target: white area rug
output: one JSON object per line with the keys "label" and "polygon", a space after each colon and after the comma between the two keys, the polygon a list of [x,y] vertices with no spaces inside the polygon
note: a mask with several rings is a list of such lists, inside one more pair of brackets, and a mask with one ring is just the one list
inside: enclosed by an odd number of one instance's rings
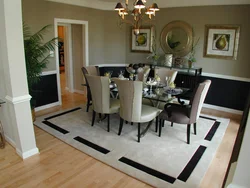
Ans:
{"label": "white area rug", "polygon": [[[119,125],[119,114],[110,115],[110,132],[107,132],[107,119],[100,123],[96,122],[94,126],[91,126],[92,112],[86,113],[85,109],[78,108],[71,110],[62,111],[37,118],[34,124],[70,145],[119,170],[151,185],[157,187],[165,187],[191,188],[198,187],[210,164],[222,139],[226,129],[229,123],[229,119],[220,118],[202,115],[197,122],[197,135],[193,135],[193,127],[191,127],[190,145],[186,144],[186,131],[187,127],[184,125],[175,124],[172,128],[169,122],[165,122],[165,125],[162,130],[162,136],[158,138],[158,133],[155,132],[155,124],[153,124],[146,135],[142,138],[140,143],[137,142],[137,124],[132,125],[128,124],[124,124],[121,136],[117,136]],[[142,124],[141,131],[146,126],[146,124]],[[99,119],[97,114],[96,120]]]}

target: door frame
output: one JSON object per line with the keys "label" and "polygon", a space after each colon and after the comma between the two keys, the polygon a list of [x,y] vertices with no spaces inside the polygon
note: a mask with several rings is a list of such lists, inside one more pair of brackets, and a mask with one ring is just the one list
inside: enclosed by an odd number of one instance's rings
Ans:
{"label": "door frame", "polygon": [[[59,25],[68,24],[77,24],[84,25],[83,29],[84,27],[83,33],[85,33],[85,40],[82,42],[85,43],[85,51],[83,52],[85,55],[85,57],[83,57],[85,61],[85,66],[88,66],[89,64],[89,50],[88,25],[88,21],[79,20],[65,19],[58,18],[54,18],[54,34],[57,39],[58,35],[58,27]],[[69,31],[68,34],[69,50],[68,56],[69,56],[68,68],[69,74],[69,88],[70,92],[73,92],[74,89],[73,88],[74,84],[73,79],[73,67],[72,48],[72,40],[71,31]],[[59,105],[62,105],[61,90],[60,76],[59,57],[58,52],[58,48],[55,48],[56,67],[57,81],[57,87],[58,93]]]}

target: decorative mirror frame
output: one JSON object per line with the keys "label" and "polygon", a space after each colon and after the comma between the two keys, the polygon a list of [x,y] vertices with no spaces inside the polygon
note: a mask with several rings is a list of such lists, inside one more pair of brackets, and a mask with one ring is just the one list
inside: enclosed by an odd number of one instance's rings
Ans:
{"label": "decorative mirror frame", "polygon": [[[186,22],[177,20],[178,21],[173,21],[167,24],[163,29],[161,33],[160,40],[161,46],[164,52],[166,53],[170,53],[174,55],[176,57],[181,57],[185,56],[190,52],[192,47],[193,33],[192,27],[187,23]],[[167,42],[166,38],[169,32],[170,31],[175,28],[179,28],[183,29],[186,33],[188,37],[188,41],[187,44],[183,50],[177,52],[171,48]]]}

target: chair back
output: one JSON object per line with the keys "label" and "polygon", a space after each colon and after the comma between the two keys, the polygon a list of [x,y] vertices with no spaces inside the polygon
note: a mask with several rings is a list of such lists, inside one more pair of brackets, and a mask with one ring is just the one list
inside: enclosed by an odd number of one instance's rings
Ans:
{"label": "chair back", "polygon": [[144,66],[143,71],[139,72],[138,75],[138,80],[143,82],[144,84],[146,82],[151,69],[149,68],[151,67],[145,67]]}
{"label": "chair back", "polygon": [[93,106],[93,110],[98,113],[103,113],[101,114],[109,113],[110,105],[110,93],[109,82],[109,78],[107,77],[95,76],[86,74],[86,79],[89,84],[90,90],[91,90]]}
{"label": "chair back", "polygon": [[141,118],[142,99],[142,95],[143,83],[140,81],[131,81],[115,79],[115,83],[117,84],[119,94],[120,106],[120,117],[125,120],[131,122],[139,122]]}
{"label": "chair back", "polygon": [[202,107],[203,104],[209,88],[211,84],[211,80],[205,80],[204,82],[200,83],[193,97],[190,101],[191,101],[191,106],[192,104],[190,115],[190,122],[191,124],[197,122],[195,121],[199,118]]}
{"label": "chair back", "polygon": [[157,74],[160,78],[162,83],[166,83],[166,77],[170,78],[168,79],[168,83],[174,82],[177,75],[178,71],[174,70],[172,70],[165,68],[159,68],[155,69],[155,75]]}
{"label": "chair back", "polygon": [[88,81],[86,80],[86,76],[87,74],[91,75],[100,76],[99,69],[99,67],[97,66],[90,66],[86,67],[84,66],[81,68],[85,79],[86,84],[88,85]]}

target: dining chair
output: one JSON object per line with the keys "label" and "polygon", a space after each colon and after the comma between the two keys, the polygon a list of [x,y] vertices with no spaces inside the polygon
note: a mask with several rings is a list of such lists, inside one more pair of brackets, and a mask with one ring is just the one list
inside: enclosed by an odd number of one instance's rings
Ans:
{"label": "dining chair", "polygon": [[107,117],[108,124],[107,125],[107,130],[109,133],[110,129],[110,114],[119,113],[120,103],[118,99],[110,98],[109,78],[109,77],[96,76],[90,75],[87,74],[86,77],[87,81],[88,81],[92,96],[93,107],[92,122],[92,126],[94,125],[96,113],[103,114],[105,114]]}
{"label": "dining chair", "polygon": [[171,70],[167,68],[159,67],[161,68],[156,68],[155,71],[155,77],[157,74],[160,78],[162,83],[165,83],[166,81],[166,77],[168,77],[167,83],[169,83],[174,82],[177,75],[178,71],[174,70]]}
{"label": "dining chair", "polygon": [[144,84],[146,82],[151,69],[149,68],[151,67],[143,67],[143,69],[140,73],[139,71],[137,75],[138,77],[137,76],[138,80],[143,82]]}
{"label": "dining chair", "polygon": [[140,131],[140,127],[141,123],[144,123],[149,122],[148,126],[150,126],[153,120],[156,118],[156,127],[158,123],[158,115],[161,111],[159,109],[151,106],[145,105],[142,104],[142,95],[143,83],[140,81],[131,81],[115,79],[115,82],[118,88],[120,103],[120,123],[118,135],[121,135],[124,120],[128,122],[138,123],[138,142],[140,142],[140,137],[141,132]]}
{"label": "dining chair", "polygon": [[100,76],[99,69],[99,67],[97,66],[91,66],[85,67],[84,65],[81,69],[84,76],[85,81],[87,89],[87,105],[86,112],[88,112],[90,104],[91,106],[92,104],[92,100],[91,93],[88,82],[86,78],[87,73],[88,74],[91,75]]}
{"label": "dining chair", "polygon": [[196,136],[196,123],[198,119],[206,96],[209,88],[211,84],[211,80],[205,80],[205,81],[199,84],[188,105],[182,105],[174,103],[168,103],[164,106],[164,110],[160,113],[159,118],[160,121],[159,126],[159,137],[161,136],[161,132],[164,122],[164,120],[171,122],[171,126],[173,126],[173,123],[186,124],[187,126],[187,144],[191,143],[190,142],[190,127],[193,123],[194,133]]}

